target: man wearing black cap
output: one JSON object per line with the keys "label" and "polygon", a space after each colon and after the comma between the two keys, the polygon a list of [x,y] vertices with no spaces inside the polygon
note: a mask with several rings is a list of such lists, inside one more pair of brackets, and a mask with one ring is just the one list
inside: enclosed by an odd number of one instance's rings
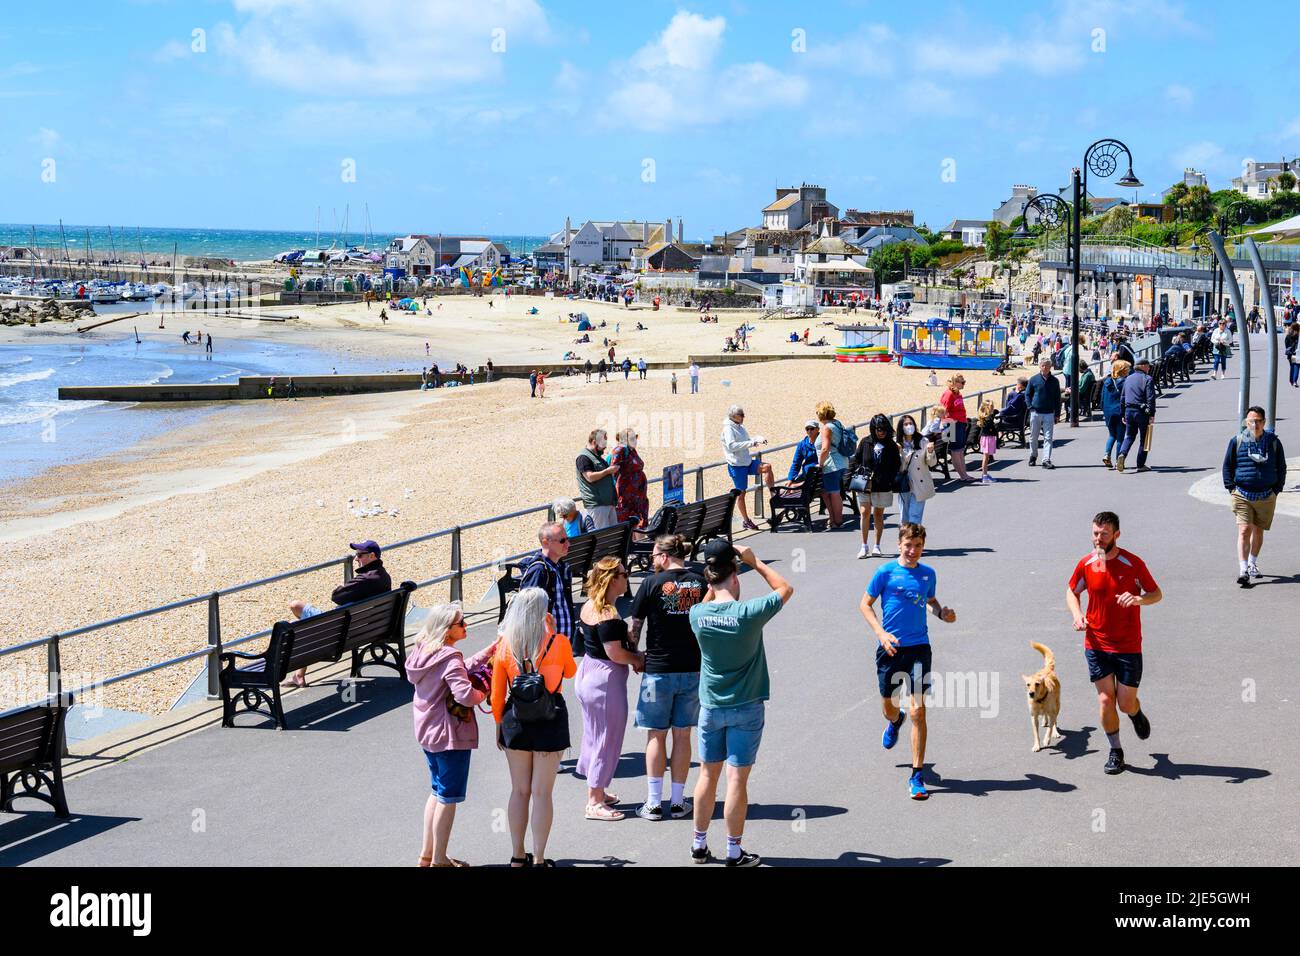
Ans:
{"label": "man wearing black cap", "polygon": [[[707,831],[715,809],[716,792],[725,761],[727,786],[724,813],[728,838],[727,866],[748,867],[761,863],[760,857],[741,848],[748,804],[747,781],[761,742],[770,687],[763,641],[763,626],[789,601],[794,589],[776,572],[755,557],[751,549],[719,539],[706,544],[703,552],[708,593],[689,611],[689,620],[701,650],[698,728],[701,770],[694,795],[694,835],[691,857],[696,864],[714,861],[707,847]],[[740,563],[749,564],[771,589],[771,593],[742,602],[737,571]]]}
{"label": "man wearing black cap", "polygon": [[[331,599],[336,606],[344,606],[392,591],[391,579],[382,562],[380,546],[373,540],[369,539],[348,545],[354,552],[354,573],[352,579],[336,587],[331,594]],[[323,613],[320,608],[296,599],[288,605],[295,619],[304,619]],[[303,668],[293,674],[285,681],[283,686],[306,686],[305,674],[307,669]]]}
{"label": "man wearing black cap", "polygon": [[1132,372],[1124,378],[1121,393],[1125,436],[1117,457],[1116,470],[1121,473],[1125,470],[1126,458],[1136,439],[1138,448],[1137,459],[1137,472],[1145,472],[1150,470],[1146,465],[1147,452],[1144,440],[1148,426],[1154,419],[1156,409],[1154,382],[1150,374],[1150,361],[1144,357],[1138,359]]}

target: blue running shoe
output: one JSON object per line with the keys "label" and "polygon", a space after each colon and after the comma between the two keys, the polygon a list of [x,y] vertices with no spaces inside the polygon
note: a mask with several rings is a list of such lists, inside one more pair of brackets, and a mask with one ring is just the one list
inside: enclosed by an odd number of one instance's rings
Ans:
{"label": "blue running shoe", "polygon": [[915,800],[926,800],[929,796],[924,784],[921,773],[919,771],[912,774],[909,780],[910,797]]}
{"label": "blue running shoe", "polygon": [[899,734],[905,715],[900,710],[900,718],[897,724],[888,721],[885,729],[882,735],[882,746],[886,749],[890,749],[894,747],[897,742]]}

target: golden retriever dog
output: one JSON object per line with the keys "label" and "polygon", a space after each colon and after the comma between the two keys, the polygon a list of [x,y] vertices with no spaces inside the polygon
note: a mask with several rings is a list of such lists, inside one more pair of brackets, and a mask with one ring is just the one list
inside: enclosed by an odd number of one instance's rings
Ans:
{"label": "golden retriever dog", "polygon": [[[1044,745],[1051,745],[1064,739],[1057,726],[1060,703],[1061,685],[1054,668],[1054,656],[1051,650],[1042,644],[1031,642],[1030,646],[1041,653],[1044,659],[1043,667],[1031,676],[1021,675],[1026,686],[1034,740],[1033,751],[1038,753]],[[1044,738],[1040,743],[1040,720],[1044,731]]]}

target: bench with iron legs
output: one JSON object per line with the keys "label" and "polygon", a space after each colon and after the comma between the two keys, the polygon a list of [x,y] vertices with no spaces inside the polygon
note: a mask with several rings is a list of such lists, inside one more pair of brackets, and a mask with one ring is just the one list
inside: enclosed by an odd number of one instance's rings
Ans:
{"label": "bench with iron legs", "polygon": [[652,556],[656,537],[674,533],[677,523],[677,505],[664,505],[645,528],[637,529],[632,538],[628,555],[629,572],[635,569],[647,575],[653,568]]}
{"label": "bench with iron legs", "polygon": [[42,801],[53,807],[56,817],[66,817],[70,815],[66,800],[61,765],[64,719],[72,700],[66,695],[56,703],[51,700],[14,710],[0,717],[0,812],[13,812],[14,800],[25,797]]}
{"label": "bench with iron legs", "polygon": [[707,541],[724,537],[730,542],[733,537],[732,524],[736,499],[745,492],[735,490],[684,505],[678,509],[676,533],[682,535],[690,544],[692,561]]}
{"label": "bench with iron legs", "polygon": [[[584,582],[589,571],[599,559],[612,556],[626,562],[630,551],[633,522],[628,521],[582,534],[569,539],[569,550],[564,559],[574,580]],[[498,579],[499,611],[498,621],[503,620],[511,597],[520,587],[529,561],[510,562],[502,566],[502,576]]]}
{"label": "bench with iron legs", "polygon": [[811,507],[820,498],[822,493],[822,470],[816,466],[805,468],[801,482],[792,487],[788,484],[777,485],[769,489],[769,527],[776,533],[782,524],[795,523],[810,533],[813,529]]}
{"label": "bench with iron legs", "polygon": [[[391,668],[405,681],[405,619],[410,593],[416,588],[413,582],[403,582],[396,590],[293,622],[283,621],[275,623],[267,649],[259,654],[234,651],[220,653],[219,681],[223,707],[222,727],[233,727],[237,709],[269,714],[278,729],[286,729],[281,697],[281,683],[294,671],[318,663],[337,662],[346,653],[352,653],[351,677],[359,677],[363,667],[374,664]],[[249,662],[239,667],[237,661]]]}

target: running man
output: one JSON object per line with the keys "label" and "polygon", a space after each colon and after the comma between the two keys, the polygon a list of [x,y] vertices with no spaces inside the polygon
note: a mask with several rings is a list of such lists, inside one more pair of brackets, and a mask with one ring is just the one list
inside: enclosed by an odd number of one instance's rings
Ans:
{"label": "running man", "polygon": [[[890,750],[897,742],[900,728],[907,715],[892,696],[906,686],[910,698],[912,759],[909,781],[911,799],[924,800],[929,797],[922,779],[927,732],[924,696],[930,687],[931,655],[925,611],[927,604],[936,617],[949,624],[956,621],[956,612],[936,600],[937,573],[930,567],[920,563],[926,537],[925,526],[909,522],[901,525],[899,531],[899,557],[880,566],[871,579],[860,603],[861,612],[881,645],[876,652],[876,667],[883,714],[887,722],[882,738],[883,747]],[[883,625],[875,610],[876,600],[882,601]]]}
{"label": "running man", "polygon": [[[1158,603],[1163,595],[1143,561],[1131,552],[1121,549],[1117,543],[1120,533],[1119,516],[1105,510],[1094,517],[1092,525],[1093,553],[1078,561],[1067,588],[1066,603],[1072,615],[1076,631],[1085,631],[1084,647],[1090,678],[1097,690],[1102,728],[1111,748],[1104,772],[1114,775],[1126,769],[1119,735],[1120,725],[1117,709],[1129,716],[1138,739],[1147,740],[1151,729],[1137,696],[1143,668],[1140,607]],[[1087,614],[1082,610],[1079,595],[1088,591]]]}

